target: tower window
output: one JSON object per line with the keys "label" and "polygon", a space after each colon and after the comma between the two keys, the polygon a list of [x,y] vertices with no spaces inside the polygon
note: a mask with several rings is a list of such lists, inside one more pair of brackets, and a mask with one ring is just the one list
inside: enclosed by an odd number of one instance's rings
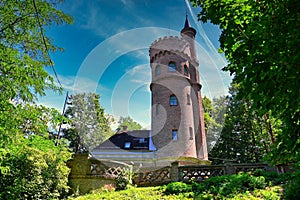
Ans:
{"label": "tower window", "polygon": [[194,136],[193,131],[192,127],[189,127],[190,136],[190,140],[193,140],[193,134]]}
{"label": "tower window", "polygon": [[190,105],[191,103],[190,96],[191,95],[187,94],[187,105]]}
{"label": "tower window", "polygon": [[172,140],[176,141],[177,139],[178,141],[178,130],[172,130]]}
{"label": "tower window", "polygon": [[157,76],[161,74],[161,68],[158,64],[155,69],[155,76]]}
{"label": "tower window", "polygon": [[189,76],[189,70],[187,66],[188,65],[184,65],[184,74],[185,76]]}
{"label": "tower window", "polygon": [[175,95],[171,95],[170,98],[170,102],[169,102],[171,106],[175,106],[178,105],[177,97]]}
{"label": "tower window", "polygon": [[173,72],[176,71],[176,66],[175,62],[170,62],[168,66],[169,66],[169,71]]}

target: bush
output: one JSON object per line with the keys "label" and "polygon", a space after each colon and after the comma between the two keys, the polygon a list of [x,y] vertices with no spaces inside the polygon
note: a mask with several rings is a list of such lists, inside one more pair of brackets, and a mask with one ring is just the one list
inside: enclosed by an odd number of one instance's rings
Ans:
{"label": "bush", "polygon": [[175,195],[182,193],[187,193],[192,191],[192,186],[182,182],[172,182],[167,185],[164,193],[168,195],[169,194],[177,194]]}
{"label": "bush", "polygon": [[[232,197],[236,194],[241,193],[243,193],[247,191],[252,191],[255,189],[261,189],[265,188],[267,184],[266,183],[265,178],[262,176],[256,177],[252,175],[243,173],[236,175],[228,175],[216,177],[212,177],[201,183],[193,183],[192,188],[192,189],[196,196],[203,195],[203,193],[211,194],[217,196]],[[210,196],[212,195],[207,195]]]}
{"label": "bush", "polygon": [[256,189],[252,192],[247,191],[244,193],[237,194],[237,195],[232,198],[232,200],[247,200],[251,199],[255,200],[257,199],[274,200],[279,200],[281,195],[280,192],[280,188],[279,186],[275,186],[273,187],[272,187],[264,189]]}
{"label": "bush", "polygon": [[9,166],[9,170],[5,173],[0,173],[0,199],[56,199],[67,193],[68,187],[67,186],[69,169],[66,165],[66,161],[70,158],[71,154],[67,150],[64,145],[60,145],[56,146],[53,141],[44,138],[40,136],[34,135],[26,139],[24,137],[18,146],[12,146],[6,151],[10,152],[5,156],[5,159],[1,162],[2,166]]}
{"label": "bush", "polygon": [[284,199],[290,200],[299,199],[300,199],[300,171],[298,170],[297,172],[293,174],[292,178],[284,185]]}
{"label": "bush", "polygon": [[128,175],[124,172],[123,172],[119,174],[116,179],[116,191],[120,190],[124,190],[127,189],[130,182]]}
{"label": "bush", "polygon": [[[267,182],[265,176],[254,176],[252,171],[252,173],[242,173],[235,175],[226,175],[222,176],[212,177],[200,183],[192,182],[192,184],[188,184],[180,182],[176,182],[170,183],[167,186],[163,187],[164,193],[168,195],[170,194],[174,195],[183,194],[187,197],[193,196],[195,200],[196,199],[225,199],[229,198],[240,199],[255,199],[259,198],[266,199],[280,199],[281,191],[282,191],[280,186],[271,187],[267,187]],[[273,174],[269,174],[270,176],[276,178],[281,177],[281,175],[278,176]],[[299,188],[294,188],[294,191],[299,190]],[[263,175],[261,174],[255,174],[258,175]],[[185,195],[188,194],[188,196]]]}
{"label": "bush", "polygon": [[292,173],[288,172],[287,173],[279,174],[276,172],[266,172],[262,170],[256,170],[253,172],[251,172],[252,175],[257,176],[261,176],[265,177],[265,179],[267,183],[270,182],[273,184],[271,185],[278,185],[286,183],[287,181],[291,179]]}

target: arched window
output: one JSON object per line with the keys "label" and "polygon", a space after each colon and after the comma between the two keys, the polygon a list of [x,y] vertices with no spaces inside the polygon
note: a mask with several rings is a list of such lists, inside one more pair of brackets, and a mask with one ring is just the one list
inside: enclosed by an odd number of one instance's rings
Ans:
{"label": "arched window", "polygon": [[189,76],[189,70],[187,66],[188,65],[184,65],[184,74],[185,76]]}
{"label": "arched window", "polygon": [[171,106],[175,106],[178,105],[177,97],[175,95],[171,95],[170,98],[170,102],[169,102]]}
{"label": "arched window", "polygon": [[172,130],[172,140],[176,141],[177,139],[178,141],[178,130]]}
{"label": "arched window", "polygon": [[161,74],[161,68],[158,64],[155,69],[155,76],[157,76]]}
{"label": "arched window", "polygon": [[173,72],[176,71],[176,63],[174,62],[170,62],[168,66],[169,66],[169,71]]}

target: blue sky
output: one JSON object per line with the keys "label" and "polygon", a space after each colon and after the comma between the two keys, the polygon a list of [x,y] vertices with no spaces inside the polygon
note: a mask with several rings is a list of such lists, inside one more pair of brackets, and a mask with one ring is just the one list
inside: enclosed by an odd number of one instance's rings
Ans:
{"label": "blue sky", "polygon": [[[150,127],[151,94],[149,88],[151,78],[149,62],[149,46],[158,38],[170,35],[178,36],[184,24],[186,11],[188,14],[190,23],[197,31],[196,40],[198,57],[200,64],[199,69],[202,88],[202,95],[211,98],[227,94],[231,79],[228,73],[222,72],[221,68],[227,64],[223,56],[217,53],[219,32],[219,28],[211,24],[203,24],[197,21],[196,16],[200,9],[191,7],[187,0],[168,0],[162,1],[154,0],[66,0],[59,8],[74,18],[74,24],[48,28],[47,36],[51,37],[56,45],[64,48],[64,52],[52,53],[51,57],[55,64],[56,71],[64,89],[63,95],[47,91],[47,96],[39,99],[39,103],[62,110],[66,90],[71,94],[86,92],[94,92],[100,94],[100,102],[106,112],[118,118],[120,116],[129,116],[146,128]],[[53,74],[49,68],[49,73]]]}

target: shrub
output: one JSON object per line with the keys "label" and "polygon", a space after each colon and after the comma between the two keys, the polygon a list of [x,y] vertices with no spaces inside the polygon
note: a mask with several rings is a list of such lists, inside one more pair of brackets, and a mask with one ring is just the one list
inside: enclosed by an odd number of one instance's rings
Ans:
{"label": "shrub", "polygon": [[279,200],[280,198],[280,187],[278,186],[273,187],[264,189],[256,189],[252,192],[247,191],[244,193],[237,194],[237,195],[230,199],[235,200],[247,200],[251,199],[254,200],[258,199],[271,200]]}
{"label": "shrub", "polygon": [[130,182],[130,179],[128,174],[127,173],[123,171],[123,172],[118,175],[116,179],[116,191],[120,190],[124,190],[127,189]]}
{"label": "shrub", "polygon": [[27,139],[23,138],[22,142],[17,146],[12,146],[8,149],[9,153],[1,163],[4,166],[9,166],[9,171],[6,173],[0,173],[0,199],[56,199],[67,193],[68,187],[67,185],[69,169],[66,165],[66,161],[71,157],[64,144],[56,146],[53,141],[49,140],[37,135],[33,135]]}
{"label": "shrub", "polygon": [[203,192],[205,193],[198,194],[198,195],[193,198],[195,199],[208,200],[212,200],[217,199],[213,197],[215,196],[209,193]]}
{"label": "shrub", "polygon": [[242,174],[234,175],[228,175],[216,177],[212,177],[201,183],[193,183],[192,188],[194,193],[198,196],[205,192],[208,194],[211,194],[216,196],[219,195],[226,197],[232,197],[236,194],[241,193],[243,193],[247,191],[252,191],[255,189],[262,189],[266,187],[266,185],[265,178],[261,176],[257,177],[253,176],[249,174],[241,173]]}
{"label": "shrub", "polygon": [[173,183],[169,183],[166,187],[165,190],[165,194],[177,194],[175,195],[182,193],[187,193],[191,191],[192,191],[192,186],[182,182],[171,182]]}
{"label": "shrub", "polygon": [[265,177],[266,182],[271,182],[273,186],[274,185],[277,185],[286,183],[287,181],[291,179],[292,173],[288,172],[287,173],[279,174],[276,172],[266,172],[262,170],[256,170],[250,174],[257,176],[261,176]]}
{"label": "shrub", "polygon": [[298,170],[297,172],[293,174],[291,179],[284,185],[284,199],[290,200],[299,199],[300,199],[300,171]]}

